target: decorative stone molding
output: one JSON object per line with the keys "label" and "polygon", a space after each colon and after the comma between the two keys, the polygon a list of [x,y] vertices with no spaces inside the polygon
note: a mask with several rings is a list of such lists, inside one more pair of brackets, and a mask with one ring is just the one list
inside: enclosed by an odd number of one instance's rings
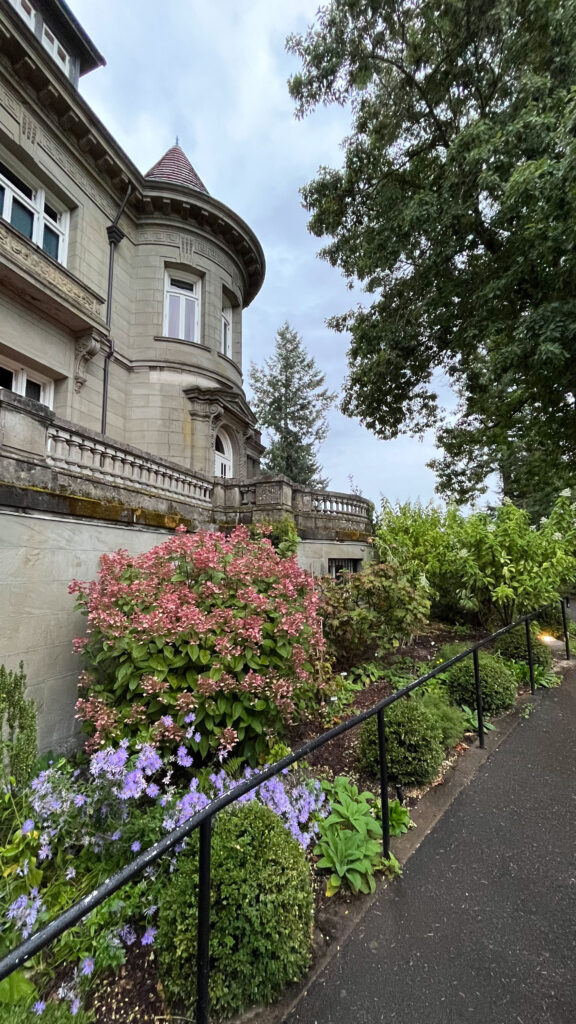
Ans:
{"label": "decorative stone molding", "polygon": [[67,272],[52,261],[35,245],[5,223],[0,223],[0,259],[3,257],[34,278],[35,282],[50,288],[94,318],[100,319],[101,300],[93,293],[72,278]]}
{"label": "decorative stone molding", "polygon": [[77,338],[75,346],[74,373],[74,389],[78,393],[86,382],[87,378],[85,372],[86,364],[90,360],[100,351],[101,345],[105,340],[104,334],[95,330]]}

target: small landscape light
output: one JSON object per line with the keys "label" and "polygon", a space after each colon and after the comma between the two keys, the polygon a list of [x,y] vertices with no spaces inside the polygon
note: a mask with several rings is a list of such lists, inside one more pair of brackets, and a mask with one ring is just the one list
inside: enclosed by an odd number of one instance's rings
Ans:
{"label": "small landscape light", "polygon": [[556,638],[548,634],[539,634],[539,635],[538,639],[545,643],[553,643],[556,639]]}

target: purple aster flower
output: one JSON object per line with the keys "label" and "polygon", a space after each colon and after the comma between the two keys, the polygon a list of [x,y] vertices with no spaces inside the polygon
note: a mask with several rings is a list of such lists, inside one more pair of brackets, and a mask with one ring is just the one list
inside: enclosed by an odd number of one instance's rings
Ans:
{"label": "purple aster flower", "polygon": [[94,969],[94,961],[91,957],[87,957],[82,961],[80,969],[80,973],[85,976],[90,976]]}
{"label": "purple aster flower", "polygon": [[52,854],[50,844],[45,844],[41,846],[38,855],[38,860],[47,860],[51,859]]}
{"label": "purple aster flower", "polygon": [[157,929],[150,927],[148,927],[143,935],[141,939],[141,945],[152,945],[154,941],[155,936],[157,932]]}
{"label": "purple aster flower", "polygon": [[200,733],[196,732],[193,736],[193,739],[198,745],[201,741],[202,737]]}
{"label": "purple aster flower", "polygon": [[122,927],[119,931],[119,935],[125,945],[130,946],[135,942],[137,936],[133,928],[129,924]]}
{"label": "purple aster flower", "polygon": [[74,868],[73,867],[69,867],[66,871],[65,878],[66,876],[66,880],[70,881],[76,877],[76,872]]}
{"label": "purple aster flower", "polygon": [[80,1006],[80,1000],[78,996],[74,996],[71,1001],[70,1008],[71,1015],[74,1016],[79,1012]]}
{"label": "purple aster flower", "polygon": [[42,1000],[38,1000],[31,1008],[33,1014],[40,1016],[44,1011],[46,1007],[46,1003]]}
{"label": "purple aster flower", "polygon": [[136,762],[136,768],[144,772],[145,775],[152,775],[161,768],[163,763],[161,758],[155,749],[150,745],[145,745],[142,748]]}
{"label": "purple aster flower", "polygon": [[31,819],[27,819],[24,823],[22,827],[22,835],[28,835],[34,828],[34,821]]}
{"label": "purple aster flower", "polygon": [[190,767],[193,762],[192,758],[188,753],[186,749],[183,745],[179,745],[177,752],[176,759],[179,765],[183,767]]}
{"label": "purple aster flower", "polygon": [[141,844],[140,841],[136,840],[131,845],[131,850],[134,852],[139,852],[141,848]]}
{"label": "purple aster flower", "polygon": [[195,714],[191,712],[184,717],[184,723],[188,724],[192,724],[195,720],[196,717]]}
{"label": "purple aster flower", "polygon": [[122,834],[121,830],[117,830],[110,835],[110,840],[112,841],[116,841],[120,839],[122,835]]}
{"label": "purple aster flower", "polygon": [[86,797],[82,794],[77,794],[74,798],[74,803],[77,807],[81,807],[86,801]]}
{"label": "purple aster flower", "polygon": [[158,796],[160,791],[158,786],[154,783],[150,783],[146,788],[145,792],[150,798],[154,799]]}

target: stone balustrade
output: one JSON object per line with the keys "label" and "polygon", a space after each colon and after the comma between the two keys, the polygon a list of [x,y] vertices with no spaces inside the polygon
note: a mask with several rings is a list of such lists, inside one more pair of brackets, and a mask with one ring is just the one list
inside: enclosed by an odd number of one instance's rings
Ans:
{"label": "stone balustrade", "polygon": [[134,488],[178,500],[207,506],[211,505],[213,488],[210,482],[195,474],[133,448],[95,437],[87,432],[54,424],[48,427],[47,436],[46,462],[53,468],[79,474],[96,482]]}
{"label": "stone balustrade", "polygon": [[311,492],[312,509],[316,515],[337,516],[358,516],[364,520],[368,517],[370,504],[367,500],[357,496],[328,491],[324,492]]}

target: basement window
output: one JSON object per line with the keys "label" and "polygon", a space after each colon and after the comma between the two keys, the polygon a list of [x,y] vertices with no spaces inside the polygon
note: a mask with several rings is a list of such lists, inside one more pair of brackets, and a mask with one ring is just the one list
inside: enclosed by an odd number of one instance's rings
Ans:
{"label": "basement window", "polygon": [[48,378],[2,357],[0,364],[0,390],[2,388],[52,408],[54,396],[54,382]]}
{"label": "basement window", "polygon": [[328,559],[328,573],[333,578],[337,578],[342,572],[356,573],[360,570],[362,563],[362,559],[341,559]]}

